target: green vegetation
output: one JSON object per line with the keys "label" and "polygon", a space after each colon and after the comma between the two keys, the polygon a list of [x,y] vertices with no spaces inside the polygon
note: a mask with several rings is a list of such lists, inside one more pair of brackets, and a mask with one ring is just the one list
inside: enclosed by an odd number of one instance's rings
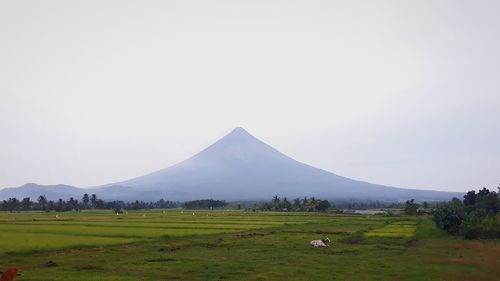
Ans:
{"label": "green vegetation", "polygon": [[408,238],[412,238],[414,235],[416,227],[416,223],[413,221],[398,221],[389,224],[381,228],[376,229],[368,231],[365,235],[368,237],[389,237]]}
{"label": "green vegetation", "polygon": [[314,197],[309,198],[305,197],[303,199],[297,198],[291,202],[285,197],[281,198],[275,195],[270,202],[261,202],[255,204],[254,209],[265,211],[281,211],[310,212],[324,212],[332,207],[329,201],[325,200],[317,199]]}
{"label": "green vegetation", "polygon": [[30,197],[26,197],[19,201],[16,197],[0,201],[0,211],[8,211],[12,212],[25,211],[31,211],[35,210],[42,211],[52,211],[63,212],[79,210],[94,209],[108,209],[112,210],[116,213],[120,213],[124,210],[154,209],[161,208],[178,208],[180,203],[161,199],[155,202],[145,202],[137,200],[133,202],[113,201],[105,201],[99,198],[94,194],[84,194],[81,199],[81,201],[72,197],[67,200],[60,199],[56,200],[48,200],[45,195],[40,195],[35,203],[33,202]]}
{"label": "green vegetation", "polygon": [[215,209],[224,207],[228,205],[225,201],[208,199],[204,199],[206,200],[199,200],[189,201],[182,204],[182,207],[188,209],[204,209],[206,210],[211,209]]}
{"label": "green vegetation", "polygon": [[[80,212],[49,213],[45,212],[24,212],[18,213],[0,212],[0,271],[12,266],[18,267],[22,275],[16,280],[264,280],[496,280],[500,273],[500,244],[497,240],[489,241],[469,241],[456,237],[451,237],[435,226],[430,217],[366,216],[351,216],[326,213],[298,212],[191,211],[177,209],[173,210],[130,211],[117,215],[110,211],[91,210]],[[332,240],[331,248],[311,248],[308,241],[328,237]]]}
{"label": "green vegetation", "polygon": [[500,238],[500,198],[497,192],[484,188],[477,193],[474,191],[469,191],[464,197],[463,201],[456,198],[449,202],[443,204],[434,211],[434,220],[437,226],[451,234],[460,234],[469,239],[476,239],[483,238],[487,239],[496,238]]}
{"label": "green vegetation", "polygon": [[410,199],[412,200],[407,200],[405,204],[405,209],[404,207],[405,214],[410,215],[417,215],[418,209],[420,206],[416,203],[415,203],[414,199]]}

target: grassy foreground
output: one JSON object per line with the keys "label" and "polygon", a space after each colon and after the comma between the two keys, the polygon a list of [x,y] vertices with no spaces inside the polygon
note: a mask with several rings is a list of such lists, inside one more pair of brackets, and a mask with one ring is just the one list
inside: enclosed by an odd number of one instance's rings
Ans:
{"label": "grassy foreground", "polygon": [[[19,267],[22,274],[17,280],[500,280],[500,243],[496,241],[469,241],[451,237],[435,228],[429,218],[365,216],[345,216],[326,214],[292,213],[198,212],[176,211],[132,212],[118,216],[105,212],[62,213],[56,218],[54,213],[0,213],[0,270],[13,266]],[[309,240],[328,237],[334,242],[330,248],[315,249],[309,246]],[[49,260],[57,264],[46,264]]]}

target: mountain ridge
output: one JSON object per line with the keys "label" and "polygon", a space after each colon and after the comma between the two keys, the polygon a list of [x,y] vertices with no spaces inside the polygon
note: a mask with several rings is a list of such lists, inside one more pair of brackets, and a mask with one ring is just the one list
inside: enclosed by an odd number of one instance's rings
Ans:
{"label": "mountain ridge", "polygon": [[33,200],[37,200],[40,195],[45,195],[47,199],[51,200],[64,199],[68,199],[71,197],[78,199],[85,193],[85,189],[63,184],[47,185],[42,185],[34,183],[27,183],[23,185],[18,187],[8,187],[0,190],[0,199],[4,200],[10,198],[15,197],[19,199],[23,198],[28,197]]}

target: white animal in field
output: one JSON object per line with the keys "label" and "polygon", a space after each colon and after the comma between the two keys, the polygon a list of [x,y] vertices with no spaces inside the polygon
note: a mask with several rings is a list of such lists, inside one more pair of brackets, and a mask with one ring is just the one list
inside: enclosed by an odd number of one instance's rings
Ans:
{"label": "white animal in field", "polygon": [[326,239],[312,240],[310,243],[311,246],[316,247],[329,247],[329,246],[331,242],[329,238],[324,238]]}

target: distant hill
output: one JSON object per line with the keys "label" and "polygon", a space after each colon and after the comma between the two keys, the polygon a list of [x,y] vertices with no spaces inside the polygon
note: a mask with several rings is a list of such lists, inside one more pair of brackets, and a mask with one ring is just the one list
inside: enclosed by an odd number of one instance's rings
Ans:
{"label": "distant hill", "polygon": [[40,185],[33,183],[29,183],[16,188],[5,188],[0,191],[0,199],[6,199],[14,197],[21,199],[29,196],[32,201],[36,201],[40,195],[44,195],[50,200],[56,200],[60,198],[65,199],[69,199],[71,196],[78,200],[83,195],[85,190],[75,187],[67,185],[57,184],[59,185]]}
{"label": "distant hill", "polygon": [[405,189],[380,185],[354,180],[296,161],[254,137],[242,128],[235,128],[233,131],[204,150],[190,158],[175,165],[143,176],[120,182],[87,189],[80,189],[69,186],[38,186],[30,184],[17,188],[0,190],[0,200],[12,196],[21,197],[26,195],[33,196],[42,191],[50,198],[74,196],[81,196],[84,192],[95,193],[100,197],[109,200],[158,200],[162,198],[181,201],[208,198],[228,200],[249,200],[270,199],[273,195],[286,196],[290,198],[309,196],[332,199],[351,199],[399,201],[412,198],[431,201],[452,199],[463,194],[427,190]]}

